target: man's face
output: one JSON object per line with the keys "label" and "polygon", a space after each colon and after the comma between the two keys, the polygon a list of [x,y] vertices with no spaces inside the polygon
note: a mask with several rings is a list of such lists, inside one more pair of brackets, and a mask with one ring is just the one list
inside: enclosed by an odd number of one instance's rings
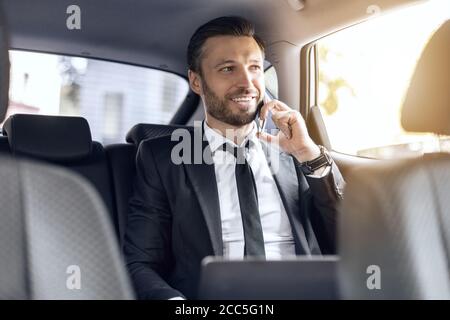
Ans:
{"label": "man's face", "polygon": [[251,37],[218,36],[210,38],[204,43],[201,64],[201,74],[190,74],[191,85],[194,91],[202,97],[207,113],[216,119],[233,126],[241,126],[249,123],[255,119],[258,103],[262,100],[265,89],[264,84],[263,59],[261,50],[255,40]]}

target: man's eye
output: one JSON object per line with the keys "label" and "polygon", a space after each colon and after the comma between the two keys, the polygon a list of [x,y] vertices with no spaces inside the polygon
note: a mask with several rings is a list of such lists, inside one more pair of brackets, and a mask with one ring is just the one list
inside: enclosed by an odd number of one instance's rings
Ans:
{"label": "man's eye", "polygon": [[225,67],[220,70],[223,72],[231,72],[233,68],[231,67]]}
{"label": "man's eye", "polygon": [[252,65],[250,68],[253,70],[259,70],[262,68],[258,65]]}

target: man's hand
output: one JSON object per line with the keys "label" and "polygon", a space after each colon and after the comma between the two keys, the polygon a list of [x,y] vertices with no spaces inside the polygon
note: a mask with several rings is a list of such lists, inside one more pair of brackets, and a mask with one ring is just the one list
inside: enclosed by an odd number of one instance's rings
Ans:
{"label": "man's hand", "polygon": [[304,119],[298,111],[293,110],[281,101],[273,100],[264,104],[260,112],[260,119],[265,120],[271,110],[273,123],[281,130],[276,136],[263,132],[258,134],[259,138],[268,142],[277,144],[283,151],[288,153],[295,157],[300,162],[308,161],[317,158],[320,154],[320,149],[312,140],[309,136]]}

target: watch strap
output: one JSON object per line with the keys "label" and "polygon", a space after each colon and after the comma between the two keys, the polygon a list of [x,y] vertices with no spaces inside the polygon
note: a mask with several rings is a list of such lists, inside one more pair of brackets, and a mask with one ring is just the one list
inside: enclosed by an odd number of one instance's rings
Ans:
{"label": "watch strap", "polygon": [[323,146],[319,145],[320,153],[320,155],[316,158],[312,160],[308,161],[306,161],[300,164],[300,167],[302,171],[305,175],[309,175],[313,173],[318,169],[322,167],[327,166],[332,164],[332,159],[327,150]]}

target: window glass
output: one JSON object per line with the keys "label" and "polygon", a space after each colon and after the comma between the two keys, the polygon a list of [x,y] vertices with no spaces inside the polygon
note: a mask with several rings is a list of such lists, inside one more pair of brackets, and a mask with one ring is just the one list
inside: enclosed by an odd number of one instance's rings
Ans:
{"label": "window glass", "polygon": [[276,72],[275,68],[272,66],[266,70],[265,73],[265,84],[266,88],[269,92],[274,98],[278,99],[278,81]]}
{"label": "window glass", "polygon": [[126,134],[131,127],[138,123],[168,123],[171,118],[185,98],[188,92],[188,84],[186,79],[172,73],[141,67],[93,59],[11,50],[10,52],[11,66],[10,104],[8,110],[8,116],[15,113],[24,113],[79,116],[85,117],[89,121],[93,139],[105,144],[124,142]]}
{"label": "window glass", "polygon": [[405,132],[400,123],[401,108],[404,97],[417,62],[424,47],[431,36],[443,22],[450,18],[450,1],[437,0],[424,3],[383,15],[331,35],[318,41],[319,57],[319,103],[333,149],[344,153],[375,158],[395,158],[420,155],[425,152],[450,151],[450,137],[437,137],[431,134],[417,134]]}

